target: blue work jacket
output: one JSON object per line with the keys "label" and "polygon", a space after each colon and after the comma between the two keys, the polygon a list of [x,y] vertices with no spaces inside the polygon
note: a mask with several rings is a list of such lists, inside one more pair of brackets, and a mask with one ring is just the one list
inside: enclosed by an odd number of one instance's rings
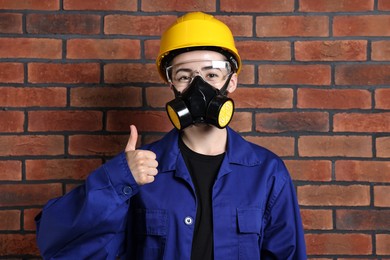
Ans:
{"label": "blue work jacket", "polygon": [[[114,259],[119,255],[123,259],[165,259],[169,260],[190,259],[197,207],[197,198],[193,183],[178,146],[179,131],[173,129],[159,141],[141,148],[153,151],[157,155],[158,173],[154,182],[139,187],[131,174],[124,153],[119,154],[89,175],[84,184],[61,197],[49,201],[36,218],[38,247],[44,259]],[[294,187],[289,174],[281,159],[266,149],[246,141],[228,127],[228,147],[212,190],[212,210],[214,242],[214,258],[219,260],[240,259],[250,260],[257,259],[306,259],[304,235]]]}

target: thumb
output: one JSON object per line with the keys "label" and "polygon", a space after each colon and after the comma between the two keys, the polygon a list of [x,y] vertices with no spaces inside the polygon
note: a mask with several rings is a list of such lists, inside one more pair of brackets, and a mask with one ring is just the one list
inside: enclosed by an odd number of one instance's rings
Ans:
{"label": "thumb", "polygon": [[130,128],[130,136],[127,144],[125,150],[125,152],[131,151],[135,150],[138,138],[138,134],[137,129],[134,125],[131,125]]}

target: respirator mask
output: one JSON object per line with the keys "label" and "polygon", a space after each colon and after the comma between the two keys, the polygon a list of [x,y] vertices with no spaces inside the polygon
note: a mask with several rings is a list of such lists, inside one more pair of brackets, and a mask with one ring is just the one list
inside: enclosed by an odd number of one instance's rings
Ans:
{"label": "respirator mask", "polygon": [[[210,75],[210,69],[209,66],[207,72],[202,72],[193,77],[187,75],[186,74],[183,81],[183,76],[180,71],[177,77],[170,74],[167,78],[172,77],[179,80],[171,80],[176,98],[166,104],[166,110],[170,120],[177,130],[181,130],[193,124],[203,123],[213,125],[221,129],[226,127],[231,120],[234,112],[234,101],[226,96],[227,91],[226,90],[233,74],[230,70],[224,74],[221,69],[212,67],[214,70]],[[205,77],[209,82],[214,83],[218,81],[226,80],[223,86],[220,90],[214,87],[203,78]],[[175,81],[178,85],[190,82],[183,92],[177,91],[175,87]],[[228,62],[224,62],[223,64],[225,67]],[[168,71],[167,73],[173,73]]]}

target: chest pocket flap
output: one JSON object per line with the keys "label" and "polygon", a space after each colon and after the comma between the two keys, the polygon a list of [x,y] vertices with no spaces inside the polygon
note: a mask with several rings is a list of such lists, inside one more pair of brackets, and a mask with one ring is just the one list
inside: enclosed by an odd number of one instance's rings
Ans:
{"label": "chest pocket flap", "polygon": [[239,232],[242,233],[253,233],[260,234],[261,232],[262,214],[262,210],[259,208],[251,207],[253,208],[237,208],[237,215]]}
{"label": "chest pocket flap", "polygon": [[136,229],[138,234],[158,236],[167,236],[168,220],[168,215],[166,210],[158,209],[138,209],[136,212],[136,224],[137,222]]}
{"label": "chest pocket flap", "polygon": [[133,259],[163,259],[164,254],[165,250],[166,241],[166,237],[168,233],[168,215],[166,210],[158,209],[136,209],[136,220],[135,229],[137,234],[136,245],[136,255]]}

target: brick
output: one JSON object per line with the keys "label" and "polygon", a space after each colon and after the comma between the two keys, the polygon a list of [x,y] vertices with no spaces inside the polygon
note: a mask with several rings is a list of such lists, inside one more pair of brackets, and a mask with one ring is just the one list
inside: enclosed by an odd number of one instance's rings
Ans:
{"label": "brick", "polygon": [[280,61],[286,61],[291,60],[291,52],[290,43],[286,41],[241,41],[237,42],[236,46],[239,51],[240,55],[243,60],[259,60]]}
{"label": "brick", "polygon": [[256,19],[256,36],[261,37],[289,37],[293,36],[310,37],[324,37],[329,36],[329,26],[328,17],[324,16],[257,16]]}
{"label": "brick", "polygon": [[334,132],[370,132],[372,133],[389,132],[390,128],[390,113],[373,113],[369,114],[357,113],[339,113],[334,115]]}
{"label": "brick", "polygon": [[172,89],[169,89],[171,88],[163,86],[165,87],[150,87],[146,88],[145,92],[146,100],[147,105],[154,108],[165,108],[166,103],[175,98]]}
{"label": "brick", "polygon": [[373,11],[374,7],[374,0],[301,0],[299,3],[299,11],[304,12],[356,12]]}
{"label": "brick", "polygon": [[252,129],[252,113],[250,112],[236,112],[238,111],[234,112],[232,120],[228,125],[236,131],[241,133],[244,132],[250,132]]}
{"label": "brick", "polygon": [[390,83],[390,79],[388,76],[390,73],[390,65],[385,65],[357,64],[352,65],[336,65],[335,72],[335,81],[337,85],[389,85]]}
{"label": "brick", "polygon": [[41,210],[40,208],[34,208],[30,209],[24,209],[24,214],[23,218],[24,230],[33,231],[37,230],[36,229],[36,225],[34,220],[35,216],[39,214]]}
{"label": "brick", "polygon": [[160,77],[158,72],[154,64],[130,64],[113,63],[104,65],[104,77],[105,83],[126,83],[131,82],[133,83],[138,82],[157,83],[161,83],[164,81]]}
{"label": "brick", "polygon": [[172,129],[172,124],[171,124],[165,111],[107,111],[107,131],[128,131],[130,124],[133,124],[137,126],[138,131],[162,132],[166,132]]}
{"label": "brick", "polygon": [[145,58],[151,60],[155,60],[157,57],[159,52],[160,44],[160,40],[156,40],[150,39],[152,40],[145,40],[143,44],[144,44],[144,54]]}
{"label": "brick", "polygon": [[70,103],[72,107],[105,107],[103,108],[112,107],[142,107],[142,89],[138,87],[98,87],[100,88],[92,87],[80,87],[78,88],[72,88],[70,94]]}
{"label": "brick", "polygon": [[33,0],[29,1],[21,0],[0,0],[0,9],[27,10],[25,9],[34,10],[59,10],[59,0]]}
{"label": "brick", "polygon": [[4,160],[0,161],[0,169],[2,169],[2,171],[0,177],[0,181],[18,181],[22,180],[22,165],[21,161],[11,160]]}
{"label": "brick", "polygon": [[216,11],[216,6],[214,1],[202,1],[190,0],[177,2],[173,1],[155,0],[143,0],[141,3],[141,10],[146,12],[175,11],[184,12],[195,11],[212,12]]}
{"label": "brick", "polygon": [[163,136],[163,134],[155,134],[151,135],[144,135],[142,144],[144,145],[145,144],[149,144],[156,141],[161,139]]}
{"label": "brick", "polygon": [[314,157],[318,156],[325,157],[333,157],[337,156],[350,157],[372,157],[372,140],[370,136],[301,136],[298,140],[298,149],[300,157]]}
{"label": "brick", "polygon": [[317,210],[305,209],[301,209],[301,213],[302,223],[305,230],[329,230],[333,229],[333,222],[332,211],[330,210]]}
{"label": "brick", "polygon": [[322,160],[284,160],[285,163],[291,175],[293,180],[308,181],[321,181],[325,182],[327,181],[331,181],[332,177],[332,165],[330,161]]}
{"label": "brick", "polygon": [[385,207],[389,208],[390,206],[390,195],[389,197],[390,191],[390,186],[374,186],[374,206],[377,207]]}
{"label": "brick", "polygon": [[29,255],[39,255],[39,251],[36,244],[36,234],[0,234],[0,256],[16,255],[20,255],[24,254]]}
{"label": "brick", "polygon": [[370,109],[372,105],[371,104],[371,95],[370,91],[366,90],[340,89],[322,89],[300,88],[297,93],[297,108],[306,108],[329,109]]}
{"label": "brick", "polygon": [[88,10],[86,11],[93,10],[107,10],[132,11],[136,11],[137,9],[137,1],[135,0],[107,0],[103,1],[87,0],[80,1],[76,0],[64,0],[63,3],[64,10]]}
{"label": "brick", "polygon": [[371,182],[390,182],[390,166],[389,162],[383,161],[370,161],[342,160],[338,160],[335,164],[335,170],[336,180],[341,181],[348,181]]}
{"label": "brick", "polygon": [[[360,258],[337,258],[337,260],[370,260],[373,258],[362,258],[358,257]],[[325,258],[324,260],[326,260]]]}
{"label": "brick", "polygon": [[0,187],[0,206],[3,207],[18,206],[41,205],[45,204],[48,200],[61,195],[62,189],[62,184],[55,184],[2,184]]}
{"label": "brick", "polygon": [[388,30],[388,24],[390,24],[390,15],[361,15],[359,16],[335,16],[333,20],[333,35],[337,37],[342,36],[378,36],[382,37],[386,36],[390,36],[390,30]]}
{"label": "brick", "polygon": [[20,228],[20,211],[18,210],[1,210],[0,213],[0,220],[1,218],[0,225],[0,230],[19,230]]}
{"label": "brick", "polygon": [[66,106],[66,88],[62,87],[44,87],[46,88],[28,87],[25,88],[21,87],[0,87],[0,107],[24,107],[22,108],[31,107],[62,107]]}
{"label": "brick", "polygon": [[219,15],[214,17],[226,24],[230,29],[235,37],[252,37],[253,35],[253,17],[248,15],[232,15],[224,16]]}
{"label": "brick", "polygon": [[74,155],[86,155],[109,156],[113,156],[124,150],[126,146],[129,136],[127,135],[111,135],[74,135],[69,137],[69,154]]}
{"label": "brick", "polygon": [[306,185],[304,186],[298,186],[297,189],[298,199],[299,205],[310,206],[368,206],[370,203],[370,187],[367,185],[346,185],[348,186],[340,185]]}
{"label": "brick", "polygon": [[313,85],[329,85],[331,78],[331,71],[330,66],[326,65],[260,65],[258,70],[259,76],[259,84],[287,84],[294,85],[298,84]]}
{"label": "brick", "polygon": [[244,136],[245,139],[249,141],[259,145],[271,151],[280,156],[293,156],[294,154],[294,138],[290,137],[271,137],[249,136]]}
{"label": "brick", "polygon": [[0,64],[0,82],[7,83],[23,83],[24,81],[24,67],[22,63],[7,62],[3,62],[1,63]]}
{"label": "brick", "polygon": [[380,109],[390,109],[390,102],[388,102],[390,99],[390,89],[380,89],[380,88],[375,90],[375,99],[376,103],[375,104],[375,108]]}
{"label": "brick", "polygon": [[77,183],[79,182],[75,182],[75,183],[66,184],[65,187],[65,192],[67,193],[71,191],[82,184],[84,182]]}
{"label": "brick", "polygon": [[0,111],[0,132],[23,132],[24,128],[24,123],[25,119],[24,116],[24,112],[18,111]]}
{"label": "brick", "polygon": [[377,157],[388,158],[390,158],[390,137],[379,137],[377,138],[376,139],[376,153]]}
{"label": "brick", "polygon": [[54,59],[58,59],[62,57],[62,41],[55,39],[21,38],[0,38],[0,45],[1,46],[0,53],[0,58],[35,58]]}
{"label": "brick", "polygon": [[41,63],[28,63],[28,81],[31,83],[54,83],[52,82],[61,83],[98,83],[100,80],[100,68],[99,64],[95,63],[71,63],[67,64]]}
{"label": "brick", "polygon": [[377,61],[389,61],[390,59],[390,41],[373,41],[371,44],[371,59]]}
{"label": "brick", "polygon": [[30,135],[26,136],[0,136],[0,147],[3,147],[0,150],[0,156],[17,156],[48,155],[58,155],[63,154],[64,150],[64,139],[62,136],[48,135],[50,136],[36,135]]}
{"label": "brick", "polygon": [[29,111],[28,114],[29,122],[28,127],[28,131],[35,132],[44,131],[95,131],[102,130],[103,124],[103,116],[102,112],[96,111]]}
{"label": "brick", "polygon": [[65,179],[70,180],[83,180],[87,177],[89,173],[98,168],[103,162],[99,159],[52,159],[48,160],[26,160],[26,180],[61,180]]}
{"label": "brick", "polygon": [[67,58],[72,59],[140,59],[140,40],[118,39],[71,39],[67,41]]}
{"label": "brick", "polygon": [[390,11],[390,2],[387,0],[378,0],[378,10],[386,11]]}
{"label": "brick", "polygon": [[96,15],[84,14],[28,14],[26,20],[26,31],[31,34],[84,34],[88,35],[100,33],[100,16]]}
{"label": "brick", "polygon": [[320,132],[325,132],[329,131],[329,117],[328,113],[320,112],[278,112],[274,113],[256,113],[255,117],[256,127],[256,132],[274,133],[289,132],[293,131]]}
{"label": "brick", "polygon": [[292,108],[293,104],[293,90],[288,88],[239,88],[229,96],[234,100],[236,108]]}
{"label": "brick", "polygon": [[367,41],[359,40],[338,40],[334,41],[299,41],[295,42],[295,56],[296,60],[301,61],[362,61],[367,59]]}
{"label": "brick", "polygon": [[294,9],[294,0],[265,0],[259,1],[243,0],[239,1],[231,0],[220,0],[220,10],[226,12],[283,12],[292,12]]}
{"label": "brick", "polygon": [[372,253],[372,239],[370,234],[358,234],[360,233],[348,234],[325,233],[323,234],[309,234],[305,235],[307,247],[307,254],[310,255],[368,255]]}
{"label": "brick", "polygon": [[107,15],[104,19],[104,33],[109,35],[114,34],[128,35],[145,36],[161,36],[164,30],[169,27],[177,18],[176,16],[159,16],[157,20],[155,16],[140,16],[118,15]]}
{"label": "brick", "polygon": [[[254,84],[255,82],[255,69],[254,65],[246,65],[244,64],[238,76],[238,82],[240,85],[245,84]],[[241,89],[241,88],[242,87],[238,88]]]}
{"label": "brick", "polygon": [[0,16],[0,33],[9,33],[20,34],[23,32],[22,25],[22,14],[14,13],[1,13]]}
{"label": "brick", "polygon": [[390,210],[348,210],[340,209],[336,211],[336,228],[344,230],[377,230],[375,231],[384,230],[390,230]]}
{"label": "brick", "polygon": [[[390,234],[376,234],[376,253],[379,255],[390,255]],[[385,259],[387,258],[383,258],[381,259]],[[389,8],[390,10],[390,7]]]}

